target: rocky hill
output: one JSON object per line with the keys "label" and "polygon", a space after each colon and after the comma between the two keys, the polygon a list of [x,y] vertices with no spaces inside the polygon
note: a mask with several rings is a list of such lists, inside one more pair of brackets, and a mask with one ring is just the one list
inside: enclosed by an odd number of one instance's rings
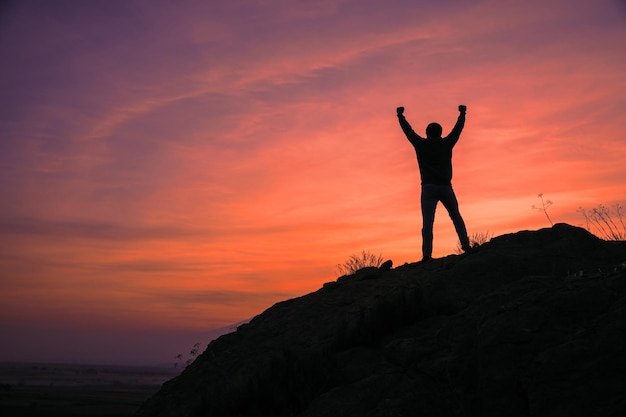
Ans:
{"label": "rocky hill", "polygon": [[139,409],[138,416],[294,416],[308,417],[373,416],[626,416],[626,243],[602,241],[583,229],[560,223],[550,228],[498,236],[471,255],[453,255],[424,264],[409,264],[389,269],[368,268],[324,285],[319,291],[276,304],[233,333],[217,338],[181,375],[163,385],[162,389]]}

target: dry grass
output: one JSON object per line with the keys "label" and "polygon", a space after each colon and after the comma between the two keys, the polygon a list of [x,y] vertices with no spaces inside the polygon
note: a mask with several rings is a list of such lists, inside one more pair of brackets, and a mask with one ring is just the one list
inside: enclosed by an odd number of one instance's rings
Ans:
{"label": "dry grass", "polygon": [[343,263],[337,265],[337,269],[340,275],[350,275],[358,271],[363,268],[368,267],[380,267],[384,260],[381,254],[377,255],[365,250],[359,255],[351,255],[348,260]]}

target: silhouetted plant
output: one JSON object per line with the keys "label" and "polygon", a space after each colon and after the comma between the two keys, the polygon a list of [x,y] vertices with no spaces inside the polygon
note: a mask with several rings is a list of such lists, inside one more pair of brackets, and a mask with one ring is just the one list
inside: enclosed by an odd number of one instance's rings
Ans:
{"label": "silhouetted plant", "polygon": [[[200,342],[196,342],[193,346],[186,361],[184,362],[184,366],[186,367],[190,365],[196,358],[198,354],[200,346]],[[174,364],[174,368],[178,368],[179,364],[183,363],[183,356],[180,352],[176,357],[177,361]]]}
{"label": "silhouetted plant", "polygon": [[347,261],[342,264],[338,264],[337,268],[340,275],[349,275],[354,273],[365,267],[380,267],[384,260],[381,254],[377,255],[365,250],[359,255],[351,255]]}
{"label": "silhouetted plant", "polygon": [[577,211],[582,214],[586,222],[586,229],[590,232],[595,234],[603,239],[615,241],[626,240],[626,227],[624,223],[624,208],[618,203],[611,209],[601,204],[589,211],[581,207]]}
{"label": "silhouetted plant", "polygon": [[[477,232],[469,235],[470,247],[477,247],[491,240],[493,233],[487,232]],[[457,243],[456,254],[460,254],[464,253],[460,243]]]}
{"label": "silhouetted plant", "polygon": [[541,193],[537,195],[539,196],[537,197],[541,199],[541,207],[538,207],[534,205],[533,204],[532,209],[538,210],[544,212],[548,220],[553,227],[553,223],[549,215],[548,216],[547,208],[553,204],[552,201],[543,199],[543,193]]}

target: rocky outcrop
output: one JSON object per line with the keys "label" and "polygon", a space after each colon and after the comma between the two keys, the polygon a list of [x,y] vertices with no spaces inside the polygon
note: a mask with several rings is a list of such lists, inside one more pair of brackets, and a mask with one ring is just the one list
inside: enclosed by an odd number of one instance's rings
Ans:
{"label": "rocky outcrop", "polygon": [[617,416],[626,415],[626,245],[622,242],[605,242],[579,228],[559,223],[552,228],[523,232],[496,237],[471,255],[454,255],[423,264],[408,264],[391,269],[369,268],[337,280],[306,296],[278,303],[235,331],[212,342],[203,354],[179,376],[168,383],[138,411],[138,416],[334,416]]}

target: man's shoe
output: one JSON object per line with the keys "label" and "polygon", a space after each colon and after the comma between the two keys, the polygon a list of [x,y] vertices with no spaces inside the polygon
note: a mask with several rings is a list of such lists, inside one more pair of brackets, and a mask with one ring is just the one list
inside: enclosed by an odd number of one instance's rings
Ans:
{"label": "man's shoe", "polygon": [[479,246],[476,244],[475,243],[472,247],[468,244],[462,246],[462,251],[463,249],[464,253],[469,254],[473,253],[477,251]]}
{"label": "man's shoe", "polygon": [[425,256],[417,263],[421,264],[429,262],[433,260],[434,259],[430,256]]}

